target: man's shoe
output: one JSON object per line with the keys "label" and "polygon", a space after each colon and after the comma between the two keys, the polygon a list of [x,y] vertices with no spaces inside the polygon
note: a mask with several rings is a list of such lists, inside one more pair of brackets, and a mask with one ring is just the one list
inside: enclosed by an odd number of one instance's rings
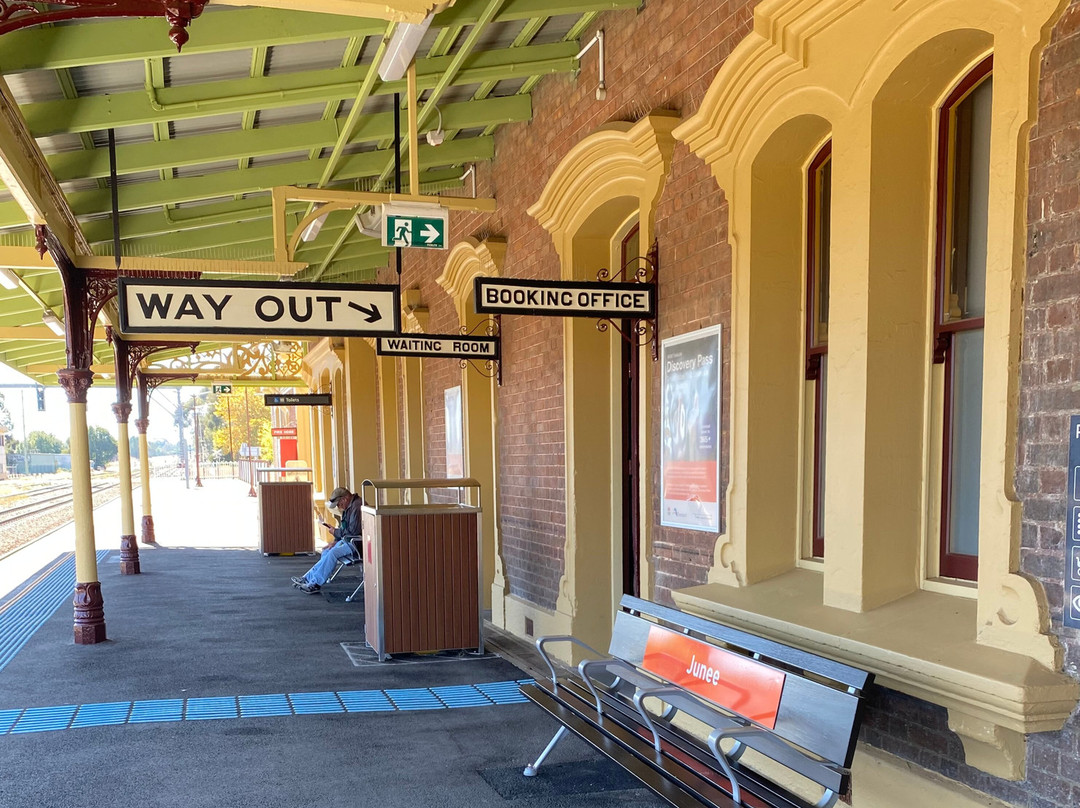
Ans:
{"label": "man's shoe", "polygon": [[300,587],[307,583],[306,578],[301,576],[299,577],[295,576],[291,578],[292,585],[295,587]]}
{"label": "man's shoe", "polygon": [[321,591],[321,586],[317,584],[305,582],[305,583],[299,586],[302,591],[309,594],[315,594]]}

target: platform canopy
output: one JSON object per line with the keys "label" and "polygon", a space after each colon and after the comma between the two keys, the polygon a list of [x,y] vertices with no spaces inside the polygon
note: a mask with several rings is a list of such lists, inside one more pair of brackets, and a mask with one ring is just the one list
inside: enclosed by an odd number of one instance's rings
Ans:
{"label": "platform canopy", "polygon": [[[0,245],[1,281],[15,288],[0,288],[0,360],[23,371],[65,363],[64,342],[43,324],[43,311],[63,317],[60,276],[48,258],[36,259],[33,210],[52,206],[49,224],[66,218],[73,251],[113,260],[108,131],[115,131],[121,254],[126,268],[159,267],[174,259],[199,259],[203,277],[279,277],[287,271],[275,262],[270,188],[284,186],[369,191],[393,191],[394,93],[405,103],[406,80],[381,81],[377,69],[399,20],[411,21],[422,3],[298,3],[281,0],[250,8],[210,2],[188,28],[189,38],[178,55],[163,17],[78,20],[0,33],[0,71],[15,114],[0,115]],[[494,132],[503,124],[531,120],[531,91],[545,75],[577,70],[581,35],[600,11],[637,7],[639,0],[458,0],[435,14],[416,51],[419,186],[421,194],[471,195],[468,166],[494,157]],[[291,259],[301,264],[295,279],[337,283],[369,281],[389,261],[389,250],[354,226],[355,209],[330,212],[313,239],[300,243]],[[285,227],[291,232],[312,209],[311,202],[288,202]],[[356,16],[357,8],[401,6],[401,15]],[[96,339],[94,363],[111,363],[111,349]],[[16,157],[32,139],[44,162]],[[300,6],[343,9],[340,15],[291,10]],[[442,145],[429,145],[424,134],[442,128]],[[52,373],[30,372],[43,383],[56,383]]]}

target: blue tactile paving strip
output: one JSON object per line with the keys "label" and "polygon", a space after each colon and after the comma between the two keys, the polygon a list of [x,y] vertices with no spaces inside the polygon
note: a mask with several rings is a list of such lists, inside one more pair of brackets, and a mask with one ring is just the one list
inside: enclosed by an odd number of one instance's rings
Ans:
{"label": "blue tactile paving strip", "polygon": [[[55,612],[62,605],[71,603],[75,582],[75,562],[73,553],[65,553],[13,592],[0,605],[0,672],[4,669],[32,636]],[[96,556],[99,563],[104,561],[110,551],[99,551]]]}
{"label": "blue tactile paving strip", "polygon": [[0,710],[0,735],[7,735],[128,724],[233,719],[239,718],[444,709],[516,704],[528,701],[520,694],[519,685],[532,683],[531,678],[471,685],[401,689],[354,691],[336,691],[201,698],[150,700]]}

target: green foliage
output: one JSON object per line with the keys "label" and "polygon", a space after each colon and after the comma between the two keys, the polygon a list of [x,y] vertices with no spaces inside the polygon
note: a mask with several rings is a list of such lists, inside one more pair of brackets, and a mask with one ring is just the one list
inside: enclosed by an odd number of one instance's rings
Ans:
{"label": "green foliage", "polygon": [[66,451],[65,442],[50,433],[39,430],[36,430],[29,433],[26,440],[27,448],[30,453],[61,454]]}
{"label": "green foliage", "polygon": [[0,426],[11,430],[13,426],[11,415],[6,406],[6,402],[3,393],[0,393]]}
{"label": "green foliage", "polygon": [[[158,440],[154,441],[148,441],[148,455],[151,457],[177,455],[179,451],[176,443],[165,440]],[[131,457],[135,459],[139,458],[139,440],[137,435],[129,437],[129,449]]]}
{"label": "green foliage", "polygon": [[92,468],[103,468],[107,463],[117,459],[118,453],[118,442],[104,427],[93,426],[88,429],[88,438],[89,452]]}
{"label": "green foliage", "polygon": [[270,428],[270,409],[265,406],[262,391],[235,387],[233,395],[219,395],[214,403],[213,412],[200,427],[212,443],[215,455],[227,460],[238,459],[242,444],[249,443],[259,446],[261,458],[268,460],[274,458]]}

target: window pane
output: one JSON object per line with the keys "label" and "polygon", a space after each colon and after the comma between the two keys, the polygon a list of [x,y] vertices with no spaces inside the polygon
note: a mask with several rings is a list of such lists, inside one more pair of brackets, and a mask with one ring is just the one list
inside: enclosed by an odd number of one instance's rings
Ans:
{"label": "window pane", "polygon": [[822,355],[818,380],[817,413],[818,420],[817,424],[816,441],[817,455],[815,473],[815,491],[816,513],[815,538],[822,540],[821,554],[815,551],[815,555],[823,555],[824,524],[826,445],[825,439],[827,415],[827,377],[828,355]]}
{"label": "window pane", "polygon": [[985,286],[992,88],[992,78],[986,78],[956,108],[954,123],[956,136],[954,162],[953,246],[950,261],[949,303],[946,307],[947,319],[952,321],[985,316]]}
{"label": "window pane", "polygon": [[954,334],[952,349],[952,401],[950,458],[949,469],[951,480],[949,496],[949,553],[978,555],[979,498],[983,357],[983,331],[978,329]]}
{"label": "window pane", "polygon": [[818,346],[827,344],[828,334],[830,259],[831,235],[831,158],[821,168],[818,178],[820,193],[818,211],[817,254],[817,276],[815,280],[817,313],[816,338]]}

